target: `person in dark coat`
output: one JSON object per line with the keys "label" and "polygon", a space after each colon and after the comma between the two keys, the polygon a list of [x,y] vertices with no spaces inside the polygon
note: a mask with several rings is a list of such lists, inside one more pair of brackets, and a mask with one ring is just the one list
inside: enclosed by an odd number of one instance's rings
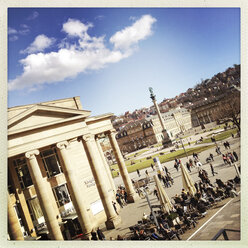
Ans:
{"label": "person in dark coat", "polygon": [[238,161],[238,156],[236,152],[234,151],[233,150],[233,155],[236,161]]}
{"label": "person in dark coat", "polygon": [[210,163],[210,166],[213,177],[216,173],[217,175],[218,173],[214,171],[213,165]]}
{"label": "person in dark coat", "polygon": [[106,239],[105,236],[102,232],[98,226],[97,231],[97,235],[99,240],[105,240]]}
{"label": "person in dark coat", "polygon": [[91,236],[91,240],[98,240],[97,235],[97,233],[93,230],[92,229]]}
{"label": "person in dark coat", "polygon": [[189,172],[191,172],[190,166],[189,162],[186,162],[186,166]]}

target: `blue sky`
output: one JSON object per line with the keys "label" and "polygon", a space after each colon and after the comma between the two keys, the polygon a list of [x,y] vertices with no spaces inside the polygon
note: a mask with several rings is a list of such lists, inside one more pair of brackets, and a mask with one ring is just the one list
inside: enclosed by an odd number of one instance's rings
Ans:
{"label": "blue sky", "polygon": [[116,8],[9,8],[8,18],[8,106],[10,107],[71,97],[80,95],[83,108],[91,111],[95,115],[111,112],[117,115],[143,107],[147,107],[152,104],[149,95],[148,87],[152,86],[159,102],[166,98],[174,97],[197,84],[203,79],[210,78],[215,74],[223,71],[234,64],[240,64],[240,10],[236,8]]}

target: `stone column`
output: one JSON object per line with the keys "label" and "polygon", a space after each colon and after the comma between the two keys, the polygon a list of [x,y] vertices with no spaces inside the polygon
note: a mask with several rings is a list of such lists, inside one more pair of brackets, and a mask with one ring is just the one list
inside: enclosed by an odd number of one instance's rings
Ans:
{"label": "stone column", "polygon": [[122,155],[115,137],[115,131],[113,130],[106,134],[108,135],[108,136],[117,161],[119,169],[120,172],[126,189],[128,196],[127,198],[130,203],[134,202],[138,197],[138,196],[135,192],[130,178],[128,172]]}
{"label": "stone column", "polygon": [[32,151],[26,152],[25,156],[26,156],[28,163],[28,168],[35,188],[37,196],[39,200],[49,233],[51,239],[56,240],[63,240],[63,238],[59,224],[55,214],[53,206],[48,194],[47,193],[47,186],[44,182],[44,180],[42,176],[36,156],[36,155],[40,154],[38,150],[36,150]]}
{"label": "stone column", "polygon": [[84,192],[82,192],[82,188],[78,184],[76,176],[77,172],[73,167],[73,166],[69,158],[68,153],[66,148],[68,147],[68,141],[63,141],[65,142],[61,142],[57,143],[57,147],[63,161],[62,166],[64,175],[65,175],[71,198],[77,214],[80,225],[84,234],[84,238],[87,239],[89,238],[93,227],[92,222],[89,217],[89,213],[87,213],[87,209],[84,201],[82,195],[84,195]]}
{"label": "stone column", "polygon": [[102,203],[107,217],[107,221],[105,222],[107,229],[112,229],[116,227],[121,221],[120,217],[118,217],[114,209],[110,195],[107,190],[105,183],[104,183],[106,179],[105,179],[103,175],[102,170],[105,169],[103,164],[93,135],[89,134],[83,136],[83,143],[86,149],[86,151],[90,164],[91,168],[96,184]]}
{"label": "stone column", "polygon": [[32,237],[36,237],[37,236],[34,227],[29,211],[24,194],[23,190],[21,190],[21,186],[19,181],[18,178],[17,174],[13,165],[13,161],[9,160],[8,163],[9,166],[8,167],[10,175],[12,178],[13,185],[15,189],[15,193],[17,198],[20,202],[20,203],[22,210],[20,213],[23,219],[22,219],[28,232],[28,234],[32,236]]}
{"label": "stone column", "polygon": [[13,240],[24,240],[24,237],[22,233],[20,224],[16,213],[14,209],[14,207],[11,202],[11,199],[9,193],[8,194],[8,227],[9,235],[12,241]]}
{"label": "stone column", "polygon": [[106,159],[103,152],[102,148],[100,144],[99,138],[97,136],[96,141],[98,148],[98,150],[101,156],[106,172],[114,194],[115,196],[116,190],[115,184],[109,167],[109,165],[107,163]]}

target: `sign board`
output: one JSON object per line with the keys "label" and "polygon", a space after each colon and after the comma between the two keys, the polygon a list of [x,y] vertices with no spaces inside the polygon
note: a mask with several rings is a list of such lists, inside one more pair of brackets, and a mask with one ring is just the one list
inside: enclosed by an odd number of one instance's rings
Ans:
{"label": "sign board", "polygon": [[99,199],[98,201],[91,203],[91,208],[93,215],[95,215],[104,210],[101,200]]}

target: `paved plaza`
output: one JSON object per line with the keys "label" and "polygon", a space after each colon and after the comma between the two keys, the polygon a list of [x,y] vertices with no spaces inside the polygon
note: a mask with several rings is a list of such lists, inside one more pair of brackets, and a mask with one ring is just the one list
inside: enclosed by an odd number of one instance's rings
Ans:
{"label": "paved plaza", "polygon": [[[221,228],[240,230],[240,196],[233,198],[228,198],[222,201],[214,208],[209,209],[207,215],[199,221],[196,227],[187,231],[182,236],[182,240],[211,240]],[[143,213],[150,214],[150,210],[147,203],[146,199],[138,199],[135,203],[129,204],[120,210],[118,214],[122,217],[122,222],[120,226],[112,230],[107,230],[102,224],[101,229],[103,230],[107,240],[111,237],[115,239],[118,234],[119,234],[125,237],[130,233],[129,227],[138,223],[142,218]],[[204,151],[199,154],[199,158],[203,165],[203,169],[207,171],[212,184],[218,178],[225,182],[229,179],[233,179],[236,175],[236,171],[234,166],[226,165],[223,163],[222,156],[216,154],[215,147],[211,148],[211,149]],[[161,166],[166,166],[174,179],[174,185],[169,188],[165,188],[166,192],[171,199],[176,193],[180,194],[183,187],[182,185],[181,172],[179,169],[178,173],[174,167],[174,160],[163,164]],[[221,148],[221,152],[223,153],[236,151],[240,158],[240,140],[237,138],[229,138],[228,140],[231,146],[230,150],[225,150],[221,142],[217,143]],[[139,171],[141,175],[139,178],[136,172],[130,173],[130,177],[135,180],[145,178],[145,170],[148,170],[150,177],[151,177],[157,173],[150,167]],[[205,161],[211,151],[214,156],[214,160],[212,163],[215,170],[218,174],[212,177],[210,166]],[[160,204],[153,192],[155,186],[153,180],[149,186],[151,193],[149,197],[152,205]],[[193,168],[190,174],[193,180],[199,182],[200,179],[196,168]],[[229,238],[235,240],[240,240],[240,233],[227,233]],[[116,186],[123,185],[120,176],[114,179]],[[187,161],[187,157],[180,160],[184,163]],[[239,165],[239,161],[235,164]]]}

